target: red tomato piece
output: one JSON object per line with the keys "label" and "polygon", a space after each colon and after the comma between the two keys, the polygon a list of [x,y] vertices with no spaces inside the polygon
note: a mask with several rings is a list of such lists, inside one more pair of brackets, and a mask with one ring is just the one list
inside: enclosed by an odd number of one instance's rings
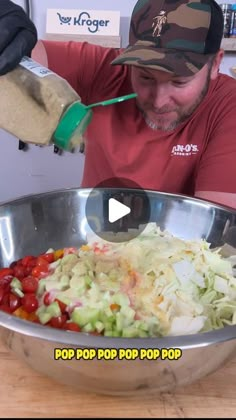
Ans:
{"label": "red tomato piece", "polygon": [[36,266],[47,266],[48,268],[49,264],[42,256],[38,256],[40,257],[37,257],[36,264]]}
{"label": "red tomato piece", "polygon": [[63,328],[63,326],[67,320],[67,316],[65,315],[61,315],[57,317],[52,317],[49,323],[50,325],[51,326],[55,328]]}
{"label": "red tomato piece", "polygon": [[9,306],[9,298],[10,290],[8,291],[9,290],[5,291],[4,295],[3,296],[1,304]]}
{"label": "red tomato piece", "polygon": [[18,263],[17,261],[13,261],[10,265],[9,268],[13,269]]}
{"label": "red tomato piece", "polygon": [[0,286],[0,305],[2,303],[4,296],[6,292],[4,287],[2,286]]}
{"label": "red tomato piece", "polygon": [[66,312],[67,305],[58,299],[57,298],[53,300],[56,302],[57,302],[60,308],[62,313]]}
{"label": "red tomato piece", "polygon": [[25,266],[27,267],[24,267],[24,275],[27,276],[32,274],[32,270],[33,268],[29,266]]}
{"label": "red tomato piece", "polygon": [[29,262],[31,261],[31,262],[35,260],[37,258],[31,255],[28,256],[26,256],[22,258],[21,263],[23,266],[28,266]]}
{"label": "red tomato piece", "polygon": [[2,279],[4,277],[9,276],[13,276],[14,274],[14,270],[10,268],[1,268],[0,271],[0,279]]}
{"label": "red tomato piece", "polygon": [[19,264],[20,265],[16,265],[14,268],[14,276],[20,280],[24,278],[25,276],[25,268],[24,266]]}
{"label": "red tomato piece", "polygon": [[13,312],[18,308],[21,306],[21,298],[17,296],[12,293],[10,293],[9,296],[9,307],[11,312]]}
{"label": "red tomato piece", "polygon": [[37,262],[37,257],[34,257],[34,259],[31,259],[28,263],[26,267],[28,268],[28,267],[32,268],[36,266]]}
{"label": "red tomato piece", "polygon": [[81,328],[74,322],[66,322],[63,327],[63,329],[70,330],[68,331],[80,332],[81,330]]}
{"label": "red tomato piece", "polygon": [[40,279],[47,276],[48,275],[50,271],[49,270],[48,265],[44,265],[46,266],[36,266],[32,269],[32,273],[31,274],[35,277]]}
{"label": "red tomato piece", "polygon": [[4,277],[0,277],[0,287],[10,288],[10,286],[9,286],[13,278],[13,276],[11,275],[7,275]]}
{"label": "red tomato piece", "polygon": [[35,293],[37,291],[38,285],[38,280],[36,278],[32,276],[27,276],[29,277],[26,277],[21,280],[23,292],[28,293]]}
{"label": "red tomato piece", "polygon": [[55,261],[54,253],[45,253],[47,254],[43,254],[39,256],[48,263],[50,264],[51,263]]}
{"label": "red tomato piece", "polygon": [[10,314],[11,312],[11,311],[8,305],[5,304],[1,304],[0,306],[0,310],[1,310]]}
{"label": "red tomato piece", "polygon": [[38,307],[38,301],[34,293],[28,293],[23,296],[25,297],[22,297],[22,305],[24,310],[29,313],[36,311]]}
{"label": "red tomato piece", "polygon": [[48,293],[47,291],[44,296],[43,302],[46,306],[50,305],[50,304],[52,301],[50,295],[49,291]]}

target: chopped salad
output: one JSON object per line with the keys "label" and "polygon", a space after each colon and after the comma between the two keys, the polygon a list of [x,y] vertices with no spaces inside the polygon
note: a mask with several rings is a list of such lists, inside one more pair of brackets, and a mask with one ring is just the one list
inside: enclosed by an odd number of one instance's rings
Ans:
{"label": "chopped salad", "polygon": [[115,337],[157,337],[183,335],[209,331],[236,323],[236,281],[234,270],[235,257],[223,258],[220,253],[220,249],[212,250],[209,243],[204,240],[185,240],[175,237],[166,231],[161,231],[157,224],[150,223],[138,237],[126,242],[116,243],[93,237],[84,245],[79,248],[67,248],[60,250],[49,249],[46,253],[39,256],[27,256],[11,264],[10,268],[0,268],[0,309],[27,320],[49,326],[79,332]]}

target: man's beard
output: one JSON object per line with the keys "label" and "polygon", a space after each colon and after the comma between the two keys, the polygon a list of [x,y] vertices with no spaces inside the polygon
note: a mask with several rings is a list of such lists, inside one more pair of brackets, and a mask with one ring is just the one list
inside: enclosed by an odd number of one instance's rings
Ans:
{"label": "man's beard", "polygon": [[167,126],[166,127],[165,122],[160,122],[160,123],[152,119],[148,118],[148,117],[145,111],[138,105],[138,106],[143,114],[144,119],[147,125],[153,130],[171,131],[173,130],[179,125],[189,118],[194,112],[205,97],[208,91],[209,86],[210,82],[210,70],[207,75],[207,78],[203,88],[200,94],[197,99],[190,107],[186,109],[181,112],[181,111],[171,109],[170,110],[168,106],[165,106],[155,111],[159,114],[159,118],[160,118],[162,113],[169,112],[177,112],[178,116],[176,119]]}

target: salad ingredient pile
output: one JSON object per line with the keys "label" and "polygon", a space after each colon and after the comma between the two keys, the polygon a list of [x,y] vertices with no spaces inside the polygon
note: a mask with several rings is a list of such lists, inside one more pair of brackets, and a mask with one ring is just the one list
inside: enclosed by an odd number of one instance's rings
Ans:
{"label": "salad ingredient pile", "polygon": [[27,320],[53,327],[79,332],[115,337],[158,337],[191,334],[208,331],[236,323],[236,281],[233,268],[234,258],[222,258],[219,249],[213,251],[205,240],[185,240],[175,237],[166,231],[161,231],[157,224],[150,223],[144,231],[136,238],[122,243],[109,242],[96,237],[91,237],[86,245],[76,248],[67,248],[55,251],[51,249],[44,254],[36,257],[32,256],[25,257],[6,268],[0,269],[0,309]]}

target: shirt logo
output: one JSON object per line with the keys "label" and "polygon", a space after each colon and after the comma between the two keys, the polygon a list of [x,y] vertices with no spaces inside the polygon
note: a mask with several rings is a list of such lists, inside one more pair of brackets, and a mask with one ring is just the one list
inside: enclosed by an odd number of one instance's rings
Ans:
{"label": "shirt logo", "polygon": [[186,144],[185,146],[183,145],[177,145],[173,147],[171,152],[171,156],[190,156],[199,152],[198,146],[194,144]]}
{"label": "shirt logo", "polygon": [[167,21],[167,19],[166,12],[163,10],[161,10],[159,14],[153,18],[153,22],[152,26],[153,30],[152,36],[155,37],[159,37],[161,33],[164,24],[165,25]]}

